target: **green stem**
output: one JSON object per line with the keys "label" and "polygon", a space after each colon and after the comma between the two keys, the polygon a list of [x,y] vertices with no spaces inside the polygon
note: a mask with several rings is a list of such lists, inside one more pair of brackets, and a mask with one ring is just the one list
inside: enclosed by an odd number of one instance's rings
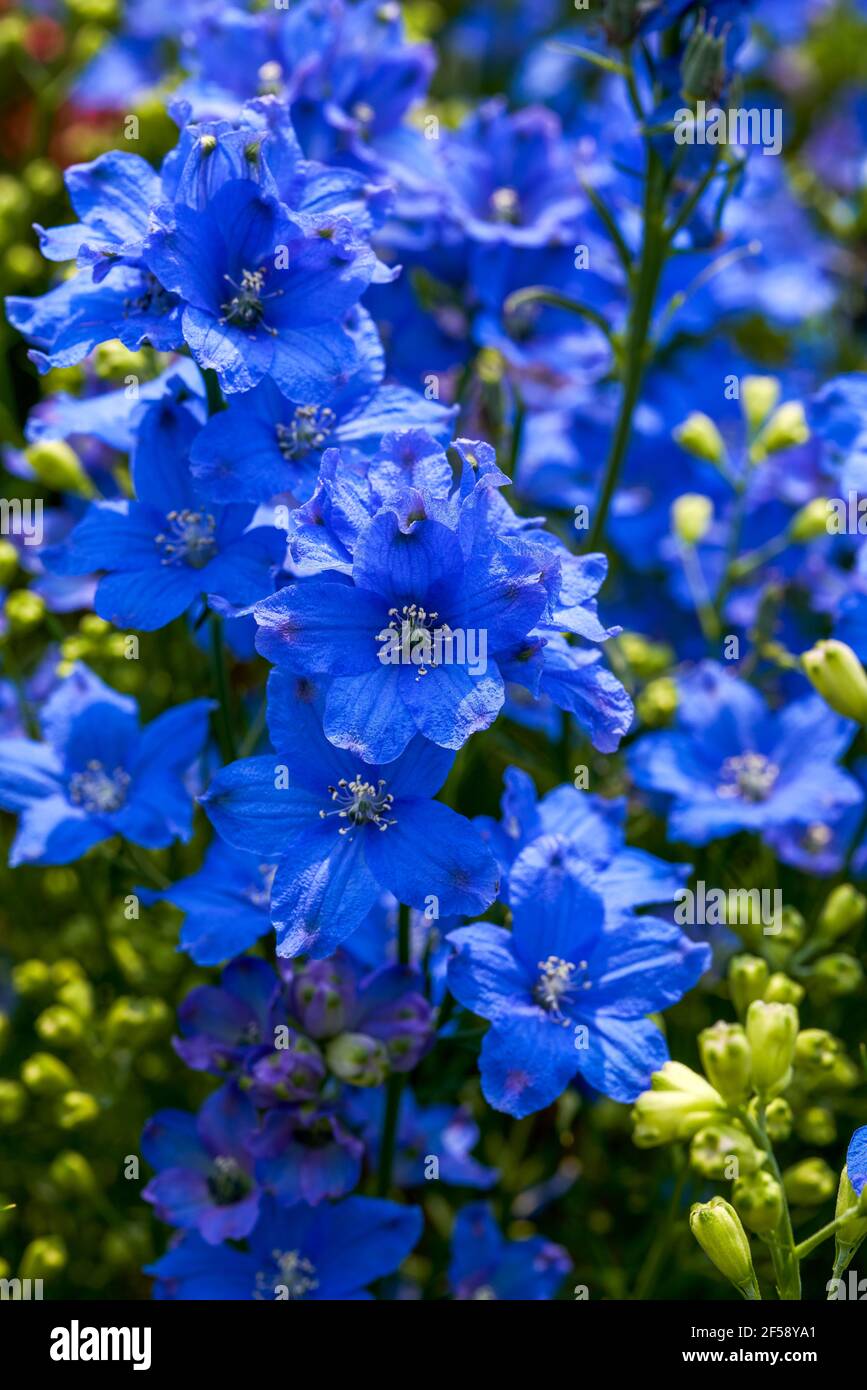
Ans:
{"label": "green stem", "polygon": [[410,965],[411,951],[410,926],[410,908],[402,902],[399,906],[398,923],[398,964],[405,966]]}
{"label": "green stem", "polygon": [[768,1241],[774,1267],[776,1283],[780,1299],[789,1301],[800,1300],[801,1294],[800,1263],[796,1250],[788,1203],[779,1166],[766,1130],[764,1105],[760,1105],[758,1122],[754,1121],[745,1110],[737,1112],[741,1122],[755,1144],[766,1153],[769,1167],[783,1194],[783,1210],[778,1227]]}
{"label": "green stem", "polygon": [[802,1260],[834,1233],[844,1224],[859,1215],[859,1209],[857,1205],[850,1208],[827,1224],[812,1236],[806,1239],[794,1248],[794,1253],[798,1260]]}

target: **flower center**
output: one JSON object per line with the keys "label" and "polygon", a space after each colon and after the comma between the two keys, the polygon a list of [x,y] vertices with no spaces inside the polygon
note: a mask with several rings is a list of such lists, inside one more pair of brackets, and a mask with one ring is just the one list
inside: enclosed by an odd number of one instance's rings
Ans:
{"label": "flower center", "polygon": [[254,1296],[258,1299],[276,1296],[279,1290],[280,1296],[293,1300],[301,1299],[320,1286],[312,1263],[297,1250],[286,1252],[274,1249],[271,1253],[277,1271],[259,1271],[256,1276],[256,1290]]}
{"label": "flower center", "polygon": [[223,1155],[215,1157],[207,1183],[208,1190],[217,1206],[230,1206],[241,1200],[251,1189],[250,1179],[234,1157]]}
{"label": "flower center", "polygon": [[320,407],[313,404],[296,407],[293,418],[288,424],[280,422],[276,426],[277,443],[281,453],[286,460],[295,460],[314,450],[322,448],[332,432],[336,423],[336,414],[328,407]]}
{"label": "flower center", "polygon": [[577,965],[560,957],[552,955],[537,964],[540,974],[534,989],[534,998],[554,1020],[566,1026],[569,1021],[563,1014],[561,1006],[577,988],[591,989],[591,981],[579,979],[588,970],[588,962],[580,961]]}
{"label": "flower center", "polygon": [[490,212],[496,222],[515,224],[519,222],[520,215],[520,200],[517,192],[513,187],[503,186],[494,190],[489,199]]}
{"label": "flower center", "polygon": [[156,543],[163,553],[161,564],[166,565],[185,563],[195,569],[202,569],[214,558],[217,548],[215,533],[216,523],[213,515],[186,509],[179,511],[173,510],[167,514],[168,531],[155,536]]}
{"label": "flower center", "polygon": [[282,295],[282,289],[265,294],[266,271],[260,269],[255,271],[243,270],[239,285],[226,274],[224,278],[235,292],[229,300],[221,305],[223,315],[218,322],[222,324],[229,323],[237,326],[251,328],[261,326],[274,337],[277,330],[261,323],[265,312],[265,300]]}
{"label": "flower center", "polygon": [[388,815],[394,802],[393,795],[385,791],[386,783],[381,778],[376,786],[369,782],[359,773],[351,782],[341,778],[336,787],[328,786],[332,802],[337,803],[337,809],[329,812],[320,809],[320,818],[324,819],[335,816],[350,823],[340,827],[338,833],[342,835],[350,834],[353,827],[370,823],[374,825],[381,831],[387,830],[390,825],[396,824],[396,820]]}
{"label": "flower center", "polygon": [[174,296],[163,287],[152,273],[145,273],[142,277],[142,292],[138,297],[132,296],[125,299],[123,308],[124,316],[141,313],[168,314],[174,306]]}
{"label": "flower center", "polygon": [[130,775],[121,767],[116,767],[110,775],[99,760],[90,760],[85,771],[74,773],[69,782],[69,799],[91,814],[98,814],[116,811],[125,803],[131,779]]}
{"label": "flower center", "polygon": [[738,798],[751,803],[763,802],[769,797],[780,774],[780,767],[762,754],[750,752],[727,758],[722,765],[722,779],[717,788],[717,794],[724,798]]}
{"label": "flower center", "polygon": [[807,827],[801,839],[801,846],[808,854],[817,854],[828,847],[832,839],[832,832],[829,826],[820,822],[814,822]]}
{"label": "flower center", "polygon": [[418,678],[428,674],[428,667],[438,665],[435,632],[443,640],[449,637],[451,630],[446,623],[436,627],[440,615],[435,611],[427,612],[423,606],[413,603],[403,605],[400,611],[395,607],[389,609],[389,620],[387,628],[376,636],[379,641],[387,637],[394,646],[393,634],[400,639],[398,645],[401,659],[407,663],[418,666]]}

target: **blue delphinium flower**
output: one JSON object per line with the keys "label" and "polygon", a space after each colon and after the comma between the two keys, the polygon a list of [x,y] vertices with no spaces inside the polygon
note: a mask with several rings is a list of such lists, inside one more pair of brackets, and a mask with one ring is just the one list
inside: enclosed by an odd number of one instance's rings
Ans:
{"label": "blue delphinium flower", "polygon": [[571,1261],[564,1248],[538,1236],[518,1241],[509,1241],[502,1234],[487,1203],[480,1202],[465,1207],[458,1213],[453,1231],[449,1281],[453,1296],[456,1300],[550,1300],[554,1298],[571,1266]]}
{"label": "blue delphinium flower", "polygon": [[272,588],[271,575],[285,555],[285,537],[273,526],[253,526],[255,507],[251,504],[221,506],[205,503],[190,473],[188,450],[200,427],[199,402],[190,407],[182,377],[171,378],[166,396],[146,407],[140,420],[132,471],[137,500],[95,504],[65,543],[46,552],[45,564],[60,575],[104,571],[96,592],[95,607],[100,616],[120,626],[154,630],[184,613],[203,594],[214,594],[237,604],[249,604]]}
{"label": "blue delphinium flower", "polygon": [[253,1175],[253,1160],[247,1147],[256,1125],[256,1112],[249,1098],[233,1083],[227,1083],[204,1102],[197,1116],[173,1109],[159,1112],[146,1123],[141,1140],[142,1156],[157,1172],[142,1192],[143,1199],[153,1204],[159,1219],[185,1229],[195,1229],[210,1247],[228,1239],[240,1239],[248,1235],[256,1224],[261,1196]]}
{"label": "blue delphinium flower", "polygon": [[410,1253],[421,1234],[423,1221],[420,1209],[372,1198],[350,1197],[341,1202],[312,1208],[301,1205],[282,1210],[271,1200],[263,1200],[260,1220],[249,1236],[246,1252],[225,1245],[215,1250],[195,1234],[189,1234],[145,1271],[157,1277],[156,1296],[163,1299],[198,1300],[204,1299],[237,1300],[256,1299],[338,1301],[372,1299],[365,1286],[393,1272]]}
{"label": "blue delphinium flower", "polygon": [[234,849],[219,838],[207,850],[201,869],[160,892],[139,890],[144,902],[167,901],[185,913],[178,944],[196,964],[205,966],[219,964],[247,949],[270,930],[269,903],[274,866],[262,860],[260,855]]}
{"label": "blue delphinium flower", "polygon": [[448,936],[457,951],[449,966],[448,985],[459,1003],[492,1023],[483,1040],[480,1061],[483,1094],[492,1106],[520,1118],[553,1103],[577,1074],[598,1090],[621,1102],[634,1099],[668,1057],[665,1039],[647,1015],[677,1001],[697,981],[711,961],[709,948],[692,942],[670,923],[605,906],[598,883],[588,874],[561,867],[550,856],[512,885],[512,931],[483,922],[460,928]]}
{"label": "blue delphinium flower", "polygon": [[268,689],[269,730],[276,753],[243,760],[219,771],[202,800],[216,830],[236,848],[255,852],[278,864],[272,891],[271,914],[278,936],[278,953],[289,957],[304,952],[324,958],[368,916],[384,888],[401,901],[422,909],[434,897],[441,912],[476,915],[492,902],[498,889],[495,862],[470,823],[433,798],[445,780],[454,755],[417,737],[399,758],[385,767],[372,767],[329,743],[322,730],[323,695],[309,678],[271,673]]}
{"label": "blue delphinium flower", "polygon": [[32,863],[53,864],[72,862],[102,841],[118,834],[146,848],[163,848],[177,838],[188,839],[192,832],[192,799],[184,776],[201,754],[208,734],[208,716],[214,702],[199,699],[176,706],[141,729],[135,700],[111,689],[84,667],[79,665],[48,699],[41,710],[40,723],[44,743],[24,738],[0,739],[0,806],[20,816],[18,830],[10,851],[10,864]]}
{"label": "blue delphinium flower", "polygon": [[[479,1128],[467,1111],[445,1104],[421,1105],[409,1090],[403,1096],[399,1115],[394,1163],[394,1179],[400,1187],[418,1186],[433,1176],[448,1184],[484,1189],[492,1188],[498,1177],[497,1170],[485,1166],[471,1155],[480,1138]],[[348,1120],[363,1134],[373,1167],[378,1164],[385,1108],[385,1090],[381,1088],[355,1089],[345,1097],[344,1106]],[[436,1160],[435,1170],[431,1170],[431,1158]]]}
{"label": "blue delphinium flower", "polygon": [[853,1133],[847,1152],[846,1168],[849,1180],[859,1197],[863,1194],[867,1180],[867,1126],[862,1126]]}
{"label": "blue delphinium flower", "polygon": [[257,1180],[285,1207],[301,1202],[312,1206],[347,1195],[360,1181],[364,1143],[350,1132],[335,1112],[335,1107],[286,1106],[271,1110],[265,1115],[259,1132],[250,1139],[249,1148],[255,1159]]}
{"label": "blue delphinium flower", "polygon": [[222,184],[203,208],[193,209],[180,204],[160,210],[163,224],[149,234],[144,251],[145,261],[160,283],[183,300],[182,335],[199,365],[216,371],[224,392],[248,391],[267,375],[293,400],[316,404],[327,398],[355,363],[355,347],[341,322],[371,281],[376,261],[368,245],[359,239],[349,221],[340,217],[311,229],[252,180],[234,179]]}
{"label": "blue delphinium flower", "polygon": [[864,795],[857,781],[835,764],[853,740],[856,724],[834,713],[818,696],[810,695],[772,713],[756,690],[714,663],[705,662],[681,682],[677,729],[646,734],[630,751],[629,768],[638,787],[668,797],[668,838],[699,845],[741,830],[761,831],[779,829],[794,821],[809,822],[834,816],[844,808],[860,803]]}
{"label": "blue delphinium flower", "polygon": [[173,1039],[174,1049],[190,1068],[219,1075],[248,1068],[256,1060],[272,1051],[275,1045],[276,1029],[286,1022],[285,999],[280,981],[270,965],[256,957],[240,956],[225,968],[219,985],[201,985],[190,991],[178,1007],[178,1025],[180,1036]]}

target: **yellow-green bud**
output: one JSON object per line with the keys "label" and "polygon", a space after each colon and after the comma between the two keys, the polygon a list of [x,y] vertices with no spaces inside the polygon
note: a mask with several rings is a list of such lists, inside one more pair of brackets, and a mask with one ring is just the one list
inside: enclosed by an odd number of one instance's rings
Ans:
{"label": "yellow-green bud", "polygon": [[732,1193],[733,1202],[745,1225],[756,1234],[765,1235],[777,1229],[783,1214],[784,1200],[782,1187],[768,1170],[762,1170],[739,1179],[734,1185]]}
{"label": "yellow-green bud", "polygon": [[15,1080],[0,1077],[0,1126],[11,1127],[17,1123],[23,1114],[27,1103],[27,1094],[23,1087]]}
{"label": "yellow-green bud", "polygon": [[790,1202],[796,1205],[817,1205],[829,1199],[834,1193],[837,1187],[837,1178],[825,1160],[818,1157],[803,1160],[790,1168],[783,1174],[784,1187]]}
{"label": "yellow-green bud", "polygon": [[712,1085],[725,1100],[735,1105],[741,1104],[748,1096],[750,1085],[750,1049],[744,1029],[739,1025],[719,1021],[712,1027],[704,1030],[699,1036],[700,1053],[705,1072]]}
{"label": "yellow-green bud", "polygon": [[8,1015],[4,1012],[0,1012],[0,1053],[4,1050],[8,1043],[11,1033],[11,1021]]}
{"label": "yellow-green bud", "polygon": [[11,973],[13,987],[16,993],[23,998],[33,998],[47,993],[51,986],[51,974],[48,966],[44,961],[32,958],[21,962],[14,966]]}
{"label": "yellow-green bud", "polygon": [[768,965],[762,958],[749,955],[734,956],[729,965],[728,978],[732,1002],[739,1016],[744,1017],[751,1002],[763,998],[769,981],[770,973]]}
{"label": "yellow-green bud", "polygon": [[4,606],[4,611],[13,632],[24,632],[39,625],[42,621],[46,611],[46,603],[40,595],[30,589],[18,589],[8,594]]}
{"label": "yellow-green bud", "polygon": [[753,1085],[760,1096],[769,1097],[780,1093],[789,1083],[799,1023],[797,1010],[791,1005],[754,1000],[747,1011],[746,1030],[751,1049]]}
{"label": "yellow-green bud", "polygon": [[72,1129],[94,1121],[99,1113],[99,1105],[96,1099],[91,1094],[78,1090],[70,1090],[58,1101],[55,1113],[58,1125],[63,1129]]}
{"label": "yellow-green bud", "polygon": [[57,1154],[51,1164],[49,1171],[52,1182],[66,1195],[75,1196],[88,1196],[97,1190],[96,1177],[88,1160],[81,1154],[73,1150],[64,1150]]}
{"label": "yellow-green bud", "polygon": [[331,1071],[341,1080],[349,1084],[360,1086],[377,1086],[382,1084],[388,1075],[389,1063],[387,1050],[381,1042],[367,1035],[358,1033],[343,1033],[332,1039],[326,1047],[326,1061]]}
{"label": "yellow-green bud", "polygon": [[800,1114],[797,1121],[797,1132],[802,1141],[807,1144],[823,1146],[832,1144],[836,1138],[837,1128],[833,1112],[823,1106],[815,1105],[809,1107]]}
{"label": "yellow-green bud", "polygon": [[737,1213],[730,1203],[718,1196],[705,1203],[695,1203],[691,1209],[689,1220],[691,1231],[706,1254],[719,1271],[747,1298],[758,1299],[759,1292],[751,1255],[749,1240]]}
{"label": "yellow-green bud", "polygon": [[844,1045],[826,1030],[818,1029],[805,1029],[799,1033],[796,1043],[794,1060],[796,1067],[808,1077],[819,1079],[826,1076],[833,1071],[840,1056],[844,1051]]}
{"label": "yellow-green bud", "polygon": [[36,1031],[43,1041],[61,1047],[70,1047],[80,1042],[84,1036],[84,1027],[81,1017],[71,1009],[63,1005],[57,1004],[49,1007],[38,1016],[35,1025]]}
{"label": "yellow-green bud", "polygon": [[761,462],[768,456],[804,443],[810,438],[810,432],[806,420],[803,405],[799,402],[788,402],[778,407],[754,442],[750,450],[750,458],[755,463]]}
{"label": "yellow-green bud", "polygon": [[25,242],[15,242],[6,248],[3,258],[3,269],[10,278],[17,282],[26,282],[38,279],[44,269],[44,263],[36,248]]}
{"label": "yellow-green bud", "polygon": [[95,373],[103,379],[119,378],[129,375],[143,376],[146,371],[148,363],[145,353],[128,349],[119,339],[107,340],[96,348],[93,355],[93,365]]}
{"label": "yellow-green bud", "polygon": [[793,1113],[791,1107],[784,1097],[778,1096],[771,1100],[765,1111],[765,1124],[768,1135],[773,1143],[783,1143],[791,1136],[794,1120]]}
{"label": "yellow-green bud", "polygon": [[802,665],[806,676],[828,705],[837,712],[861,723],[867,722],[867,674],[855,653],[847,644],[834,639],[817,642],[814,647],[802,656]]}
{"label": "yellow-green bud", "polygon": [[864,972],[860,962],[852,955],[841,952],[826,955],[810,966],[809,983],[816,989],[816,993],[828,998],[842,997],[856,992],[863,982]]}
{"label": "yellow-green bud", "polygon": [[789,905],[784,905],[780,917],[780,932],[771,939],[774,950],[783,950],[786,955],[793,950],[797,949],[803,942],[807,933],[807,927],[805,919],[798,910]]}
{"label": "yellow-green bud", "polygon": [[693,456],[718,465],[725,457],[726,451],[723,439],[715,423],[708,415],[697,411],[692,413],[674,431],[674,439],[684,450]]}
{"label": "yellow-green bud", "polygon": [[671,519],[672,531],[683,544],[693,547],[704,538],[713,520],[713,504],[710,498],[698,493],[687,493],[676,498],[671,508]]}
{"label": "yellow-green bud", "polygon": [[863,1198],[861,1202],[849,1179],[847,1168],[844,1164],[841,1174],[837,1194],[835,1218],[839,1218],[854,1207],[858,1207],[865,1212],[864,1216],[854,1216],[844,1223],[837,1231],[838,1254],[841,1247],[847,1254],[858,1247],[867,1234],[867,1213]]}
{"label": "yellow-green bud", "polygon": [[764,997],[767,1002],[789,1003],[797,1007],[804,999],[805,991],[803,987],[783,972],[776,972],[770,977]]}
{"label": "yellow-green bud", "polygon": [[27,164],[22,172],[22,178],[27,188],[36,196],[42,198],[55,197],[61,192],[63,184],[61,171],[49,158],[37,158],[32,160]]}
{"label": "yellow-green bud", "polygon": [[144,1045],[168,1027],[171,1021],[171,1013],[163,1001],[153,998],[136,998],[121,996],[113,1004],[107,1014],[105,1024],[107,1038],[114,1043],[132,1045]]}
{"label": "yellow-green bud", "polygon": [[22,1254],[19,1270],[19,1274],[22,1279],[48,1279],[62,1272],[67,1262],[67,1253],[64,1241],[58,1236],[45,1236],[31,1241]]}
{"label": "yellow-green bud", "polygon": [[707,1124],[721,1117],[726,1111],[725,1103],[720,1095],[702,1076],[680,1063],[669,1061],[651,1077],[651,1089],[638,1097],[633,1110],[634,1142],[640,1147],[650,1147],[691,1137]]}
{"label": "yellow-green bud", "polygon": [[650,680],[666,672],[675,663],[675,654],[672,648],[665,643],[653,642],[642,635],[634,632],[627,631],[620,634],[616,643],[633,672],[642,680]]}
{"label": "yellow-green bud", "polygon": [[68,1066],[53,1054],[45,1052],[33,1053],[21,1066],[21,1078],[27,1088],[35,1094],[43,1096],[60,1095],[75,1085],[75,1078]]}
{"label": "yellow-green bud", "polygon": [[636,700],[636,711],[642,723],[651,728],[667,725],[673,718],[678,708],[678,692],[676,683],[667,676],[651,680],[640,693]]}
{"label": "yellow-green bud", "polygon": [[732,1180],[740,1175],[755,1172],[763,1163],[765,1156],[755,1145],[743,1129],[731,1122],[719,1122],[704,1127],[693,1137],[690,1152],[690,1162],[695,1171],[707,1179],[722,1180]]}
{"label": "yellow-green bud", "polygon": [[826,498],[816,498],[801,508],[793,518],[788,527],[789,538],[793,543],[802,544],[818,538],[828,533],[828,502]]}
{"label": "yellow-green bud", "polygon": [[26,458],[37,477],[49,488],[85,497],[93,497],[94,487],[84,470],[77,454],[64,439],[44,439],[33,444],[25,450]]}
{"label": "yellow-green bud", "polygon": [[772,376],[746,376],[741,385],[741,397],[742,407],[750,430],[753,434],[759,430],[778,403],[781,392],[780,382]]}
{"label": "yellow-green bud", "polygon": [[72,14],[81,20],[103,24],[112,24],[117,17],[118,11],[117,0],[66,0],[67,6]]}
{"label": "yellow-green bud", "polygon": [[7,587],[16,574],[19,566],[19,556],[18,551],[12,542],[4,538],[0,542],[0,587]]}
{"label": "yellow-green bud", "polygon": [[833,942],[862,924],[867,914],[867,898],[848,882],[837,886],[829,895],[824,904],[817,923],[816,937],[823,942]]}

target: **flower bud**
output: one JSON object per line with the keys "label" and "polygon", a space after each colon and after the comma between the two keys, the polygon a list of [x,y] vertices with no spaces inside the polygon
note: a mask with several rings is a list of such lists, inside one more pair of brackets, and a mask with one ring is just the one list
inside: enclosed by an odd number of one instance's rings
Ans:
{"label": "flower bud", "polygon": [[699,1044],[702,1063],[707,1077],[723,1099],[734,1105],[739,1105],[746,1099],[750,1088],[750,1049],[744,1029],[740,1025],[730,1024],[721,1021],[699,1034]]}
{"label": "flower bud", "polygon": [[790,541],[796,544],[802,544],[818,538],[828,533],[828,500],[824,498],[815,498],[804,506],[795,515],[788,526],[788,534]]}
{"label": "flower bud", "polygon": [[314,960],[293,970],[290,997],[290,1013],[296,1016],[301,1027],[308,1036],[315,1039],[334,1037],[345,1029],[355,1004],[355,979],[351,972],[341,967],[340,961]]}
{"label": "flower bud", "polygon": [[326,1049],[326,1060],[331,1071],[341,1080],[351,1085],[364,1086],[379,1086],[386,1080],[389,1070],[387,1050],[382,1043],[364,1034],[354,1033],[343,1033],[329,1042]]}
{"label": "flower bud", "polygon": [[761,1170],[739,1179],[734,1185],[732,1195],[735,1206],[745,1225],[756,1234],[765,1235],[777,1229],[782,1218],[784,1207],[783,1189],[770,1172]]}
{"label": "flower bud", "polygon": [[4,606],[4,612],[13,633],[23,633],[38,626],[43,620],[46,610],[46,605],[42,596],[30,589],[17,589],[7,595]]}
{"label": "flower bud", "polygon": [[32,1054],[21,1066],[21,1078],[27,1088],[35,1094],[44,1096],[59,1095],[68,1090],[75,1085],[75,1077],[65,1063],[51,1053],[40,1052]]}
{"label": "flower bud", "polygon": [[782,972],[775,972],[770,978],[764,996],[766,1002],[787,1003],[797,1007],[802,1001],[806,992],[802,986]]}
{"label": "flower bud", "polygon": [[842,1043],[825,1030],[817,1029],[806,1029],[799,1033],[796,1044],[794,1058],[796,1067],[809,1080],[823,1080],[833,1071],[844,1048]]}
{"label": "flower bud", "polygon": [[737,955],[729,963],[728,978],[732,1002],[739,1016],[744,1017],[749,1006],[755,1000],[762,999],[770,977],[770,972],[767,963],[759,957],[748,955]]}
{"label": "flower bud", "polygon": [[797,1134],[805,1144],[823,1146],[832,1144],[836,1137],[837,1129],[833,1112],[823,1106],[815,1105],[809,1107],[800,1114],[797,1121]]}
{"label": "flower bud", "polygon": [[47,487],[53,490],[71,493],[83,497],[93,497],[95,490],[93,484],[85,472],[78,456],[68,443],[61,439],[42,439],[25,449],[25,456],[36,477]]}
{"label": "flower bud", "polygon": [[[864,1216],[854,1216],[838,1228],[837,1234],[838,1252],[842,1246],[846,1251],[857,1248],[867,1234],[867,1209]],[[864,1210],[864,1202],[859,1203],[859,1198],[848,1176],[848,1168],[844,1166],[841,1173],[837,1194],[835,1218],[839,1218],[847,1211],[859,1206]]]}
{"label": "flower bud", "polygon": [[675,661],[675,654],[672,648],[664,643],[652,641],[637,632],[625,631],[618,636],[616,644],[632,670],[639,679],[648,681],[660,676],[670,669]]}
{"label": "flower bud", "polygon": [[31,958],[15,965],[11,971],[13,989],[21,998],[32,998],[46,994],[51,988],[52,981],[48,965],[40,959]]}
{"label": "flower bud", "polygon": [[791,1106],[781,1095],[771,1100],[765,1110],[765,1124],[768,1136],[773,1143],[784,1143],[790,1136],[792,1131],[794,1119]]}
{"label": "flower bud", "polygon": [[793,401],[779,406],[754,442],[750,450],[750,458],[753,463],[760,463],[769,455],[806,443],[810,436],[803,405]]}
{"label": "flower bud", "polygon": [[141,1047],[168,1030],[171,1024],[171,1014],[164,1001],[154,998],[139,998],[120,996],[114,1002],[106,1015],[105,1024],[106,1035],[111,1043],[121,1046]]}
{"label": "flower bud", "polygon": [[58,1236],[46,1236],[31,1241],[22,1254],[19,1270],[19,1274],[22,1279],[48,1279],[62,1272],[67,1262],[67,1253],[64,1241]]}
{"label": "flower bud", "polygon": [[0,1078],[0,1127],[12,1127],[17,1123],[23,1114],[27,1103],[27,1095],[20,1083],[12,1079]]}
{"label": "flower bud", "polygon": [[706,1254],[719,1271],[747,1298],[755,1299],[759,1297],[757,1281],[752,1261],[749,1241],[736,1210],[726,1201],[717,1195],[707,1203],[695,1203],[691,1209],[689,1220],[691,1231]]}
{"label": "flower bud", "polygon": [[19,566],[19,556],[18,551],[12,542],[6,539],[0,539],[0,587],[4,588],[8,586],[16,574]]}
{"label": "flower bud", "polygon": [[674,430],[673,437],[682,448],[693,456],[718,465],[725,457],[726,451],[723,439],[716,425],[710,417],[700,412],[692,412],[683,423]]}
{"label": "flower bud", "polygon": [[72,1129],[84,1124],[92,1123],[98,1116],[100,1107],[98,1102],[91,1094],[78,1090],[70,1090],[63,1095],[57,1103],[55,1114],[58,1125],[63,1129]]}
{"label": "flower bud", "polygon": [[750,430],[753,434],[758,431],[775,408],[779,400],[781,389],[779,381],[775,377],[750,375],[744,378],[741,384],[741,397],[742,407]]}
{"label": "flower bud", "polygon": [[859,961],[853,956],[846,953],[839,952],[828,954],[810,966],[809,981],[818,994],[828,998],[835,998],[854,993],[859,990],[864,978],[864,971]]}
{"label": "flower bud", "polygon": [[710,498],[698,493],[687,493],[676,498],[671,508],[671,519],[672,531],[684,545],[694,546],[704,538],[713,520],[713,504]]}
{"label": "flower bud", "polygon": [[52,1181],[60,1191],[69,1196],[89,1196],[97,1190],[96,1177],[88,1160],[81,1154],[72,1150],[65,1150],[57,1154],[50,1165],[49,1173]]}
{"label": "flower bud", "polygon": [[819,642],[802,656],[802,666],[807,677],[828,705],[838,713],[861,723],[867,722],[867,674],[852,648],[837,640],[827,640]]}
{"label": "flower bud", "polygon": [[791,1068],[798,1031],[798,1012],[792,1005],[753,1000],[747,1012],[746,1031],[752,1053],[752,1078],[755,1089],[760,1096],[769,1097],[785,1089],[791,1077]]}
{"label": "flower bud", "polygon": [[725,52],[726,40],[724,32],[717,33],[713,22],[706,28],[700,19],[691,32],[684,51],[680,69],[682,94],[687,101],[709,100],[716,101],[722,94],[725,84]]}
{"label": "flower bud", "polygon": [[651,1077],[651,1089],[638,1096],[632,1114],[635,1143],[640,1147],[650,1147],[691,1137],[705,1125],[725,1114],[726,1106],[721,1096],[703,1077],[680,1063],[669,1061]]}
{"label": "flower bud", "polygon": [[661,727],[667,724],[673,719],[678,707],[678,692],[676,684],[670,677],[660,677],[649,682],[639,694],[636,701],[636,711],[642,723],[651,728]]}
{"label": "flower bud", "polygon": [[784,1187],[790,1203],[801,1206],[817,1205],[829,1199],[837,1187],[836,1177],[825,1160],[818,1157],[803,1160],[790,1168],[783,1174]]}
{"label": "flower bud", "polygon": [[816,932],[814,939],[829,943],[833,942],[860,925],[867,914],[867,898],[848,882],[837,886],[829,895],[824,904],[818,920]]}
{"label": "flower bud", "polygon": [[46,1009],[36,1018],[35,1030],[43,1041],[62,1048],[73,1046],[82,1041],[85,1031],[82,1019],[70,1008],[57,1004]]}
{"label": "flower bud", "polygon": [[690,1161],[694,1170],[706,1179],[730,1180],[742,1173],[748,1174],[756,1171],[763,1163],[765,1156],[755,1145],[743,1129],[733,1123],[718,1122],[701,1129],[692,1140],[690,1151]]}

